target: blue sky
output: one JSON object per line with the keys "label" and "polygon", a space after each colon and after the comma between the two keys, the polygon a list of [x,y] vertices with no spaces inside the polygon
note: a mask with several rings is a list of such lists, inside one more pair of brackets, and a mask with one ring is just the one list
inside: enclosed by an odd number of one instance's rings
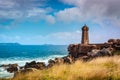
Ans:
{"label": "blue sky", "polygon": [[9,43],[9,42],[13,43],[17,42],[23,44],[38,44],[36,45],[43,44],[63,44],[80,43],[81,41],[81,28],[85,23],[89,28],[89,33],[90,43],[101,43],[105,42],[109,39],[114,38],[120,38],[120,11],[119,9],[120,5],[120,0],[0,0],[0,43]]}

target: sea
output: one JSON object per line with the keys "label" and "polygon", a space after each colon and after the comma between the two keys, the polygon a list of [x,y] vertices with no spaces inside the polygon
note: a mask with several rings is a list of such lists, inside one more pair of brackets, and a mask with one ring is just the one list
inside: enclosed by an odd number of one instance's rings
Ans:
{"label": "sea", "polygon": [[[48,60],[50,59],[54,59],[56,57],[62,57],[67,55],[68,54],[67,49],[67,45],[0,45],[0,65],[7,64],[12,64],[16,63],[20,66],[24,66],[26,62],[36,61],[37,62],[45,62],[46,66],[48,64]],[[0,78],[9,78],[13,77],[14,73],[10,73],[6,71],[3,67],[0,67]]]}

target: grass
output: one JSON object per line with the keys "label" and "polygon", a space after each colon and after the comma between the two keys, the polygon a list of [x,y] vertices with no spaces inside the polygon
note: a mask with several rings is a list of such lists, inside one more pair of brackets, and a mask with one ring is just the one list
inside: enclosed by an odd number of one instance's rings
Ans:
{"label": "grass", "polygon": [[44,70],[39,70],[25,74],[19,74],[13,79],[11,80],[120,80],[120,56],[113,56],[111,57],[103,57],[97,58],[87,62],[77,61],[73,64],[64,64],[56,65],[51,68]]}

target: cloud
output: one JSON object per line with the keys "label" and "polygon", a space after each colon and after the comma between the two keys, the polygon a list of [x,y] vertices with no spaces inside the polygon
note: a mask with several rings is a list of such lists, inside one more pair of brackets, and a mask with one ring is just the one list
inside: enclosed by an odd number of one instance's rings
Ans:
{"label": "cloud", "polygon": [[[64,9],[59,9],[54,11],[54,9],[50,8],[53,6],[57,8],[56,9],[60,7],[56,5],[53,5],[53,2],[49,0],[0,0],[0,19],[1,19],[5,22],[1,22],[4,23],[8,21],[6,20],[12,19],[11,24],[10,22],[7,26],[9,26],[14,25],[22,21],[28,20],[32,21],[36,20],[34,21],[44,20],[49,23],[53,24],[57,22],[61,21],[65,23],[67,22],[69,23],[74,22],[87,23],[88,21],[92,23],[98,24],[102,26],[105,26],[109,24],[111,26],[120,26],[120,9],[119,11],[120,4],[119,6],[120,0],[61,0],[57,1],[57,4],[61,4],[58,2],[60,1],[66,5],[72,5],[75,7],[68,7]],[[7,25],[5,25],[0,23],[0,26],[5,26]],[[49,3],[49,7],[48,5]],[[52,5],[51,4],[52,2]]]}
{"label": "cloud", "polygon": [[[97,12],[102,12],[104,13],[100,13],[98,14],[103,14],[107,16],[111,16],[112,15],[117,16],[115,15],[120,15],[120,9],[119,11],[120,4],[119,6],[120,0],[75,0],[77,1],[71,0],[60,0],[63,2],[67,4],[73,5],[78,7],[82,9],[84,13],[85,12],[88,12],[89,14],[89,10],[91,14],[91,11],[96,13]],[[105,12],[104,10],[105,8]]]}
{"label": "cloud", "polygon": [[83,16],[81,16],[78,8],[76,7],[72,8],[65,9],[60,11],[55,14],[56,17],[59,21],[70,22],[78,20],[81,20],[79,19]]}
{"label": "cloud", "polygon": [[116,24],[118,24],[115,26],[120,26],[119,21],[120,23],[120,9],[119,11],[120,4],[119,6],[120,0],[75,0],[77,1],[73,0],[59,0],[66,4],[70,5],[74,5],[74,7],[72,8],[67,8],[56,13],[57,18],[59,19],[57,20],[68,21],[82,21],[82,22],[90,20],[90,21],[94,23],[103,24],[103,23],[106,19],[109,23],[111,23],[112,26]]}
{"label": "cloud", "polygon": [[37,8],[36,7],[41,5],[39,3],[39,5],[36,3],[35,3],[37,0],[32,1],[34,0],[1,0],[0,3],[0,17],[5,18],[11,18],[13,19],[20,18],[28,15],[26,14],[29,10],[33,10],[33,8]]}
{"label": "cloud", "polygon": [[45,18],[48,23],[54,24],[56,22],[55,17],[51,15],[47,15],[46,18]]}
{"label": "cloud", "polygon": [[[8,21],[6,20],[12,19],[13,21],[12,20],[11,24],[15,24],[21,22],[19,21],[30,20],[42,20],[40,19],[44,20],[48,20],[50,18],[51,18],[53,22],[53,18],[49,16],[51,15],[49,14],[52,10],[52,8],[47,6],[46,5],[46,0],[0,0],[0,19],[5,21],[4,22],[4,23]],[[7,26],[2,24],[1,24],[3,26]],[[48,19],[44,19],[47,17]],[[11,25],[9,24],[8,24],[9,26]]]}
{"label": "cloud", "polygon": [[82,4],[86,1],[84,0],[74,0],[76,1],[72,0],[59,0],[62,2],[66,4],[77,6],[82,5],[84,5]]}
{"label": "cloud", "polygon": [[3,9],[12,8],[15,4],[15,3],[11,1],[13,0],[0,0],[0,8]]}

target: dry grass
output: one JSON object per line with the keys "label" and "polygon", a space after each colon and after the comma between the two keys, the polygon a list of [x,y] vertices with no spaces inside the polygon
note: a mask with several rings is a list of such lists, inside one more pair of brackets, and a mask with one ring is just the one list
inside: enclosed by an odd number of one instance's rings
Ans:
{"label": "dry grass", "polygon": [[111,57],[102,57],[94,59],[91,61],[87,62],[77,61],[73,64],[70,65],[66,64],[57,65],[51,68],[50,69],[32,72],[25,74],[19,74],[12,80],[120,80],[120,56],[115,56]]}

